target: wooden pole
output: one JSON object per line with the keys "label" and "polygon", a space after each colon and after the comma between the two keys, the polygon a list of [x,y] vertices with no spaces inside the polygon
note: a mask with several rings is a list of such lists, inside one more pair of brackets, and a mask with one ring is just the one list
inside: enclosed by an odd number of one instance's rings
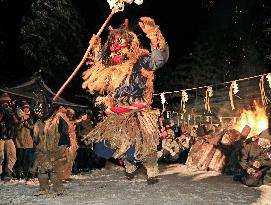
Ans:
{"label": "wooden pole", "polygon": [[[58,91],[56,95],[54,96],[53,101],[57,100],[68,84],[73,78],[79,70],[85,61],[93,45],[94,44],[90,44],[87,49],[82,59],[76,68],[66,81]],[[108,23],[110,19],[111,19],[115,12],[115,8],[114,10],[113,8],[110,14],[107,18],[103,25],[101,27],[96,35],[98,38]]]}

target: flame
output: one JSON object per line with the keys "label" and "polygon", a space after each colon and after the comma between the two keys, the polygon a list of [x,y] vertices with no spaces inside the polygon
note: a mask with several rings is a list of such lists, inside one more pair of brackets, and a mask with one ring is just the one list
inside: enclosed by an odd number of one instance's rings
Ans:
{"label": "flame", "polygon": [[249,110],[243,110],[242,115],[241,113],[240,119],[234,126],[235,129],[241,132],[245,125],[247,125],[251,127],[251,131],[248,137],[254,136],[259,134],[264,130],[268,128],[268,119],[266,115],[265,109],[263,107],[259,107],[256,103],[255,108],[256,108],[255,111]]}

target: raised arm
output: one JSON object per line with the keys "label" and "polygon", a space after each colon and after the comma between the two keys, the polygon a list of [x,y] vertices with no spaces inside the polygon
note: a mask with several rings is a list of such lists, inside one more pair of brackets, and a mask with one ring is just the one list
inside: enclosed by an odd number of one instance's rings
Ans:
{"label": "raised arm", "polygon": [[158,69],[164,65],[167,61],[169,57],[169,49],[167,44],[159,28],[155,23],[153,19],[149,17],[141,17],[140,20],[139,25],[144,33],[146,34],[147,38],[149,38],[151,42],[151,53],[147,55],[141,57],[140,62],[141,64],[145,69],[154,71]]}

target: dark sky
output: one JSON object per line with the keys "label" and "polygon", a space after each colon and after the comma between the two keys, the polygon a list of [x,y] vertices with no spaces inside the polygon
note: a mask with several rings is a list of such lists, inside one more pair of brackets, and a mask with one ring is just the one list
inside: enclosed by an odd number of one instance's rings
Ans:
{"label": "dark sky", "polygon": [[[170,58],[168,64],[173,67],[181,61],[181,57],[188,54],[192,51],[194,42],[210,33],[215,33],[222,29],[226,30],[228,28],[240,35],[240,39],[244,39],[244,37],[251,29],[251,20],[257,16],[261,17],[261,13],[257,13],[257,8],[266,6],[264,4],[265,0],[201,0],[177,1],[170,0],[166,1],[158,0],[144,0],[143,4],[139,6],[134,4],[126,5],[124,12],[120,12],[114,15],[109,24],[113,26],[118,27],[126,17],[130,22],[130,26],[134,27],[137,34],[143,34],[138,27],[136,27],[138,21],[141,16],[149,16],[153,18],[159,26],[169,45],[170,49]],[[14,66],[20,69],[20,65],[16,63],[16,58],[18,47],[18,36],[20,29],[22,16],[24,16],[30,8],[31,3],[36,0],[0,0],[0,18],[0,29],[5,31],[4,38],[8,40],[8,46],[9,58],[4,60],[12,61]],[[90,37],[98,31],[110,12],[108,4],[105,0],[71,0],[80,9],[81,13],[85,20]],[[105,30],[101,36],[105,38],[107,31]],[[147,41],[142,44],[148,46]]]}
{"label": "dark sky", "polygon": [[[187,52],[190,48],[193,41],[197,36],[200,30],[206,23],[206,19],[209,11],[202,6],[202,1],[197,0],[185,1],[180,1],[177,6],[177,2],[173,1],[151,0],[145,0],[143,4],[139,6],[135,4],[126,4],[124,12],[120,12],[114,15],[110,22],[111,25],[117,27],[123,22],[123,19],[128,18],[132,27],[136,28],[136,33],[140,35],[140,28],[136,27],[139,18],[143,16],[148,16],[153,18],[159,26],[167,41],[170,46],[170,50],[171,54],[170,61],[175,62],[177,58]],[[106,1],[96,0],[86,2],[85,0],[73,0],[80,8],[88,24],[90,33],[96,33],[99,29],[99,28],[105,20],[110,11]]]}
{"label": "dark sky", "polygon": [[[114,15],[110,22],[111,25],[118,27],[123,21],[123,19],[128,18],[132,27],[136,26],[140,16],[149,16],[153,18],[160,27],[170,47],[171,56],[170,58],[170,62],[175,63],[179,57],[188,52],[191,47],[191,45],[197,36],[202,27],[206,26],[206,19],[209,12],[204,6],[200,0],[182,1],[180,6],[174,1],[150,0],[145,0],[143,4],[139,6],[135,4],[126,4],[124,12],[120,12]],[[1,17],[1,29],[5,29],[5,38],[7,38],[9,43],[9,50],[11,57],[18,46],[18,36],[20,29],[22,16],[26,14],[29,9],[31,4],[35,0],[0,0],[1,10],[0,9]],[[72,0],[74,4],[78,6],[82,15],[86,19],[87,27],[90,36],[98,31],[110,12],[108,4],[105,0]],[[136,33],[140,34],[140,29],[136,27]],[[102,36],[103,37],[107,32],[105,31]]]}

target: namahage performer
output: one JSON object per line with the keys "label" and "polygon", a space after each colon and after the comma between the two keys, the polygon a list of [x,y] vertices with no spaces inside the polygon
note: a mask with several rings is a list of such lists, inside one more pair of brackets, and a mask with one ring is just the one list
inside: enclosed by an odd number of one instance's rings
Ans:
{"label": "namahage performer", "polygon": [[101,96],[97,98],[96,103],[101,103],[106,104],[108,116],[104,121],[99,124],[88,134],[83,139],[86,144],[96,143],[95,150],[98,155],[108,159],[112,157],[124,160],[127,177],[131,179],[138,163],[142,163],[147,171],[148,182],[153,183],[157,182],[157,176],[159,172],[157,160],[157,146],[159,142],[159,134],[157,125],[157,121],[159,114],[159,110],[152,110],[150,106],[152,101],[154,76],[153,72],[160,68],[167,62],[169,55],[169,51],[168,46],[159,28],[155,23],[153,19],[148,17],[141,17],[139,24],[142,30],[151,41],[151,52],[145,49],[141,48],[137,35],[128,29],[128,22],[126,19],[124,24],[117,29],[109,28],[110,33],[107,41],[102,47],[99,38],[94,35],[91,39],[90,43],[94,45],[91,52],[93,63],[91,67],[83,73],[83,77],[84,81],[82,87],[91,93],[98,92]]}

